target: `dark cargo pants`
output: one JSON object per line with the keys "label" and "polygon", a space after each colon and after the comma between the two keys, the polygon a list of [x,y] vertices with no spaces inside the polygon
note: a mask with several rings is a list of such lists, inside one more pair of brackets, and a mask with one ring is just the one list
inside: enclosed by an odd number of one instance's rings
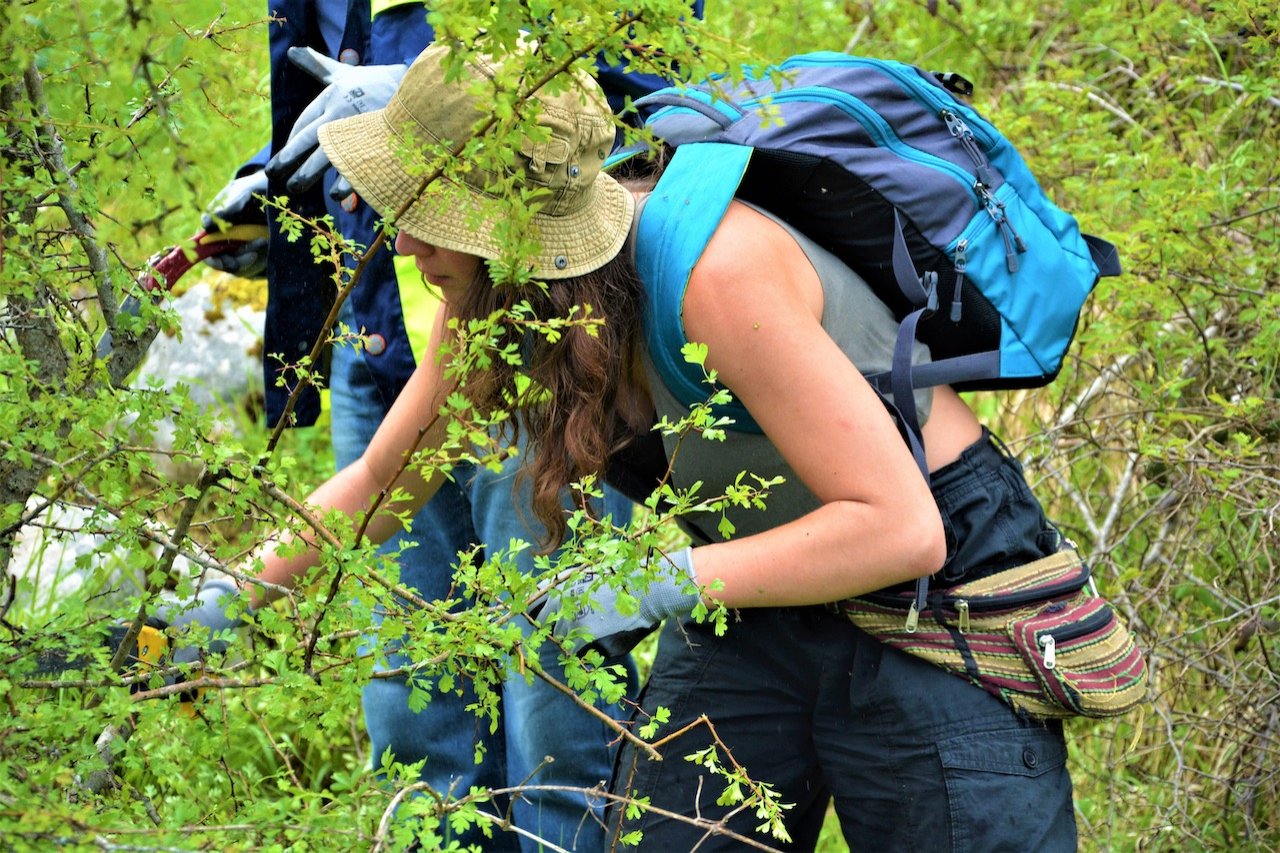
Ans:
{"label": "dark cargo pants", "polygon": [[[696,623],[667,624],[641,705],[646,714],[665,706],[672,713],[659,738],[706,714],[724,746],[753,779],[771,784],[783,802],[795,804],[785,815],[791,844],[754,833],[760,821],[749,808],[729,820],[730,829],[781,849],[812,850],[831,801],[849,846],[853,851],[1069,851],[1077,849],[1072,797],[1061,725],[1020,720],[1006,704],[953,674],[876,642],[828,607],[743,609],[722,638]],[[950,558],[938,581],[978,576],[1043,556],[1056,548],[1057,538],[1025,483],[1019,465],[985,440],[933,476],[933,487],[947,530]],[[661,762],[629,748],[621,753],[613,784],[614,794],[645,797],[657,808],[705,821],[701,827],[650,811],[629,821],[620,807],[611,810],[610,834],[643,831],[642,850],[738,850],[745,845],[722,835],[707,836],[706,827],[734,809],[715,803],[725,784],[683,757],[712,744],[710,728],[702,724],[663,747]]]}

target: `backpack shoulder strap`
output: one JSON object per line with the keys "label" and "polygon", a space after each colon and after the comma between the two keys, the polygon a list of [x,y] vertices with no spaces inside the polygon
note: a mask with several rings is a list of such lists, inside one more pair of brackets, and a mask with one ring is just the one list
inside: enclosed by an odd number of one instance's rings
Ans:
{"label": "backpack shoulder strap", "polygon": [[[683,299],[692,271],[723,218],[741,182],[754,149],[730,143],[698,142],[679,146],[644,205],[636,226],[635,255],[637,272],[645,286],[647,297],[644,327],[650,358],[677,400],[687,405],[704,400],[710,395],[700,369],[684,360],[681,350],[687,342],[682,319]],[[737,418],[739,427],[754,426],[745,409],[735,403],[725,414]]]}

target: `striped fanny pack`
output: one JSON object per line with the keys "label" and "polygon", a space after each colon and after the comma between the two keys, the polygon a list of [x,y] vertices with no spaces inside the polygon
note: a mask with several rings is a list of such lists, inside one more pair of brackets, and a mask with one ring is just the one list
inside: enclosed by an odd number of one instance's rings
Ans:
{"label": "striped fanny pack", "polygon": [[1147,674],[1143,653],[1109,602],[1094,590],[1088,566],[1073,548],[1027,564],[929,594],[927,608],[912,619],[913,592],[875,593],[841,602],[841,607],[857,627],[893,647],[922,658],[968,680],[1009,703],[1021,713],[1037,718],[1112,717],[1138,706],[1146,694]]}

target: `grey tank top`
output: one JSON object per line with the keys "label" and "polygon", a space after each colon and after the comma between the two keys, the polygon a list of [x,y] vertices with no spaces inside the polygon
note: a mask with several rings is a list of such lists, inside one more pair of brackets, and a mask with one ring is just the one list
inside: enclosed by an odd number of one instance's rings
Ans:
{"label": "grey tank top", "polygon": [[[723,443],[689,435],[682,440],[669,436],[662,438],[667,459],[676,458],[672,484],[682,490],[701,480],[698,494],[706,499],[720,495],[744,472],[767,479],[782,477],[786,481],[770,490],[764,510],[733,507],[724,513],[734,528],[733,539],[774,528],[818,508],[821,502],[807,489],[766,436],[729,430]],[[839,259],[773,215],[752,206],[788,231],[808,258],[820,280],[824,299],[822,327],[864,375],[889,369],[899,325],[886,305],[875,296],[868,284]],[[689,412],[670,392],[646,352],[644,365],[658,417],[674,422]],[[718,531],[720,516],[682,518],[682,525],[697,542],[721,541]],[[921,424],[928,418],[932,396],[930,389],[921,389],[915,394]],[[930,360],[927,346],[917,343],[912,362],[919,364]],[[757,484],[750,476],[743,479],[743,485]]]}

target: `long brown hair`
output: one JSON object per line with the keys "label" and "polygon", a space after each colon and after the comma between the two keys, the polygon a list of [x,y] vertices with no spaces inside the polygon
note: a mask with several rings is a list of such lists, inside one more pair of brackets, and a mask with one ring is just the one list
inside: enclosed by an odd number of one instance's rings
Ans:
{"label": "long brown hair", "polygon": [[[468,397],[481,411],[516,410],[520,416],[510,419],[514,430],[525,430],[527,449],[520,476],[532,479],[532,511],[547,531],[542,547],[549,551],[563,541],[566,528],[564,488],[592,473],[602,479],[609,457],[652,426],[652,410],[641,363],[644,290],[634,265],[630,237],[617,256],[597,270],[575,278],[495,286],[486,267],[452,311],[462,321],[498,316],[504,335],[498,346],[516,346],[521,354],[520,366],[495,358],[483,382],[469,386]],[[664,147],[624,162],[612,175],[630,190],[642,193],[653,188],[671,152]],[[550,339],[508,312],[523,301],[529,303],[532,317],[544,321],[573,315],[597,322],[571,324],[557,339]],[[515,379],[521,373],[531,380],[522,387]]]}
{"label": "long brown hair", "polygon": [[[650,424],[638,385],[643,290],[626,246],[614,259],[597,270],[574,278],[517,285],[494,285],[485,272],[453,309],[453,315],[463,321],[496,316],[503,332],[498,346],[515,345],[521,354],[519,366],[495,358],[482,382],[468,385],[468,397],[481,411],[516,410],[519,416],[510,422],[527,436],[525,461],[519,476],[532,479],[532,512],[547,530],[542,546],[549,550],[561,543],[566,529],[564,487],[590,474],[603,475],[608,458]],[[574,316],[584,321],[571,324],[552,340],[509,311],[522,302],[528,302],[532,317],[542,320]],[[517,373],[531,381],[517,384]]]}

